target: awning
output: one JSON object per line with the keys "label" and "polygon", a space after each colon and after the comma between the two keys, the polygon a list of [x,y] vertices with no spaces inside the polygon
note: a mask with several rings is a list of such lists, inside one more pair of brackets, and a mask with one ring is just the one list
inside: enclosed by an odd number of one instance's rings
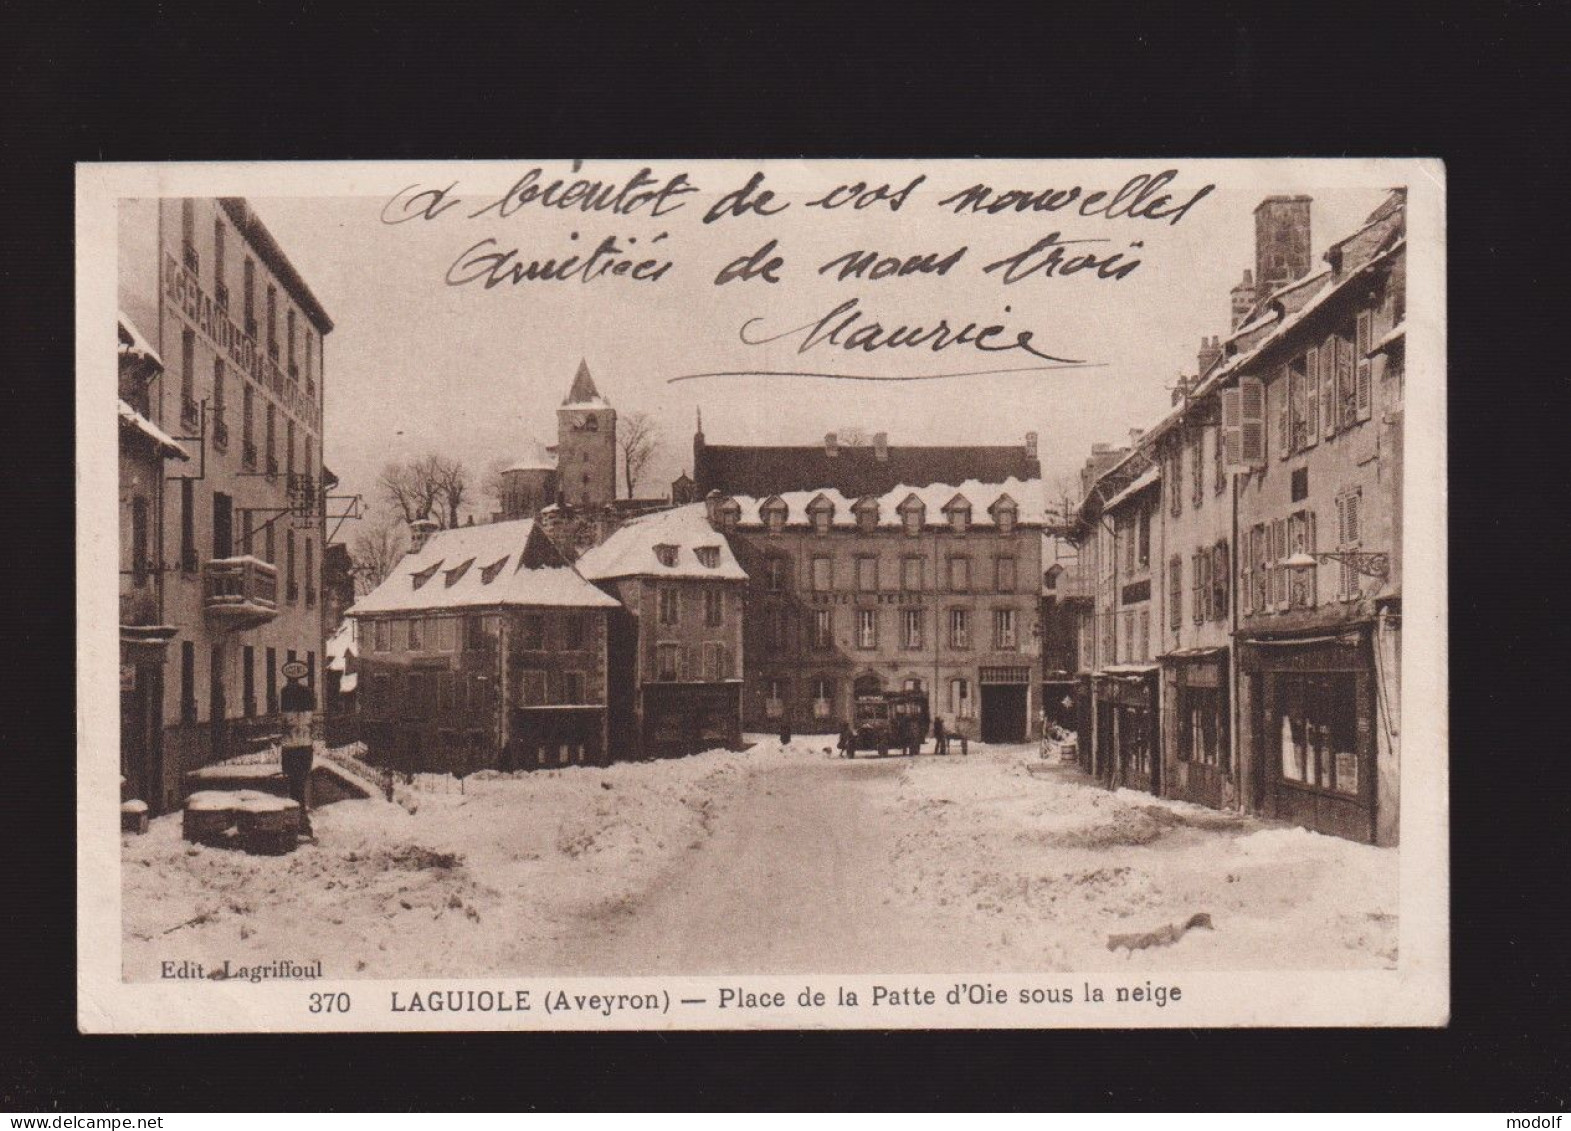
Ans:
{"label": "awning", "polygon": [[1201,647],[1175,650],[1161,655],[1160,660],[1185,660],[1215,657],[1225,653],[1226,648],[1219,646]]}
{"label": "awning", "polygon": [[1143,664],[1130,664],[1110,665],[1099,670],[1095,674],[1100,676],[1105,675],[1114,676],[1145,675],[1156,671],[1160,665],[1154,663],[1147,663]]}

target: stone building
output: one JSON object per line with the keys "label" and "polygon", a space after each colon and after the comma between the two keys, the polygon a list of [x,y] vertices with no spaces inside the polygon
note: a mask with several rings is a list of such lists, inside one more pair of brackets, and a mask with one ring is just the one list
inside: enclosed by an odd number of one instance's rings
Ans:
{"label": "stone building", "polygon": [[148,390],[144,416],[191,454],[192,459],[166,471],[162,496],[163,619],[177,630],[171,645],[172,670],[162,687],[163,764],[145,799],[157,810],[177,801],[186,772],[267,739],[276,730],[279,669],[292,658],[303,661],[319,694],[322,663],[321,573],[325,538],[322,499],[322,418],[325,394],[324,341],[333,323],[272,235],[244,199],[127,199],[119,205],[118,289],[121,311],[146,334],[164,369]]}
{"label": "stone building", "polygon": [[849,715],[855,695],[910,688],[927,693],[931,710],[957,733],[990,741],[1020,741],[1038,730],[1041,661],[1037,635],[1044,509],[1035,435],[1013,447],[891,447],[882,433],[867,447],[843,448],[831,434],[821,447],[710,446],[700,431],[694,441],[694,480],[721,531],[728,533],[749,583],[744,645],[747,668],[742,710],[747,729],[833,732]]}
{"label": "stone building", "polygon": [[582,510],[611,506],[617,499],[617,474],[616,411],[597,390],[586,362],[581,361],[567,395],[557,411],[557,445],[549,448],[527,438],[517,460],[502,470],[501,520],[531,518],[547,507],[559,504]]}
{"label": "stone building", "polygon": [[404,771],[468,773],[485,768],[518,769],[602,763],[610,758],[608,726],[608,621],[618,602],[587,581],[567,562],[537,522],[528,519],[454,528],[426,537],[423,527],[408,553],[382,584],[359,601],[349,613],[357,622],[360,732],[373,761]]}
{"label": "stone building", "polygon": [[623,609],[611,618],[611,729],[619,756],[666,757],[740,745],[746,576],[731,548],[729,539],[711,524],[703,504],[693,504],[632,519],[577,560],[579,571],[618,599]]}
{"label": "stone building", "polygon": [[150,387],[161,375],[163,362],[124,313],[118,324],[119,450],[119,581],[121,728],[120,764],[126,798],[146,801],[161,808],[165,790],[163,699],[167,646],[179,631],[164,618],[164,485],[166,460],[189,462],[187,450],[150,420]]}

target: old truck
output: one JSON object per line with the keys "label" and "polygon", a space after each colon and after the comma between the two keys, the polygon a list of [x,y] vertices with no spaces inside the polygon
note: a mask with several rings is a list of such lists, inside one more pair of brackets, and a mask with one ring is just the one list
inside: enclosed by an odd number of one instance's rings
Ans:
{"label": "old truck", "polygon": [[848,754],[854,757],[857,750],[877,750],[881,758],[892,748],[914,755],[930,730],[930,717],[926,694],[920,691],[896,691],[870,695],[860,695],[855,698],[852,725],[854,743]]}

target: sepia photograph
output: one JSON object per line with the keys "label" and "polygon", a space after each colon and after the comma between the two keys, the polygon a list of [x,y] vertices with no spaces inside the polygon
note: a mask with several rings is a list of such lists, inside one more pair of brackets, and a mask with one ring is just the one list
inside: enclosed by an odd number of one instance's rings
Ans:
{"label": "sepia photograph", "polygon": [[80,734],[81,1027],[89,1031],[490,1028],[979,1027],[1445,1024],[1448,1006],[1445,555],[1445,438],[1444,173],[1436,161],[572,161],[78,167]]}

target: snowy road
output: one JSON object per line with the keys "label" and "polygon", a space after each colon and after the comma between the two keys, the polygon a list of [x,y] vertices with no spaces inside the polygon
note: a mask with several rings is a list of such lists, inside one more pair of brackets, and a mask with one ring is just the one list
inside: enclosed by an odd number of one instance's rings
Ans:
{"label": "snowy road", "polygon": [[[317,841],[279,858],[184,843],[177,814],[156,819],[149,834],[123,839],[124,969],[131,980],[156,979],[162,962],[322,961],[329,977],[680,973],[887,973],[1165,969],[1309,969],[1391,967],[1397,956],[1397,853],[1123,790],[1111,794],[1068,768],[1042,764],[1031,747],[973,747],[971,757],[841,761],[811,738],[787,748],[761,735],[745,754],[717,751],[673,761],[545,771],[418,781],[395,800],[343,801],[316,812]],[[1109,949],[1110,938],[1160,934],[1198,914],[1214,924],[1143,950]]]}
{"label": "snowy road", "polygon": [[560,957],[565,968],[581,972],[714,973],[837,971],[847,973],[954,969],[965,964],[910,915],[890,903],[885,882],[895,865],[896,841],[888,821],[879,820],[880,802],[893,799],[904,768],[897,760],[847,762],[836,758],[762,768],[717,819],[713,836],[664,883],[599,921],[603,929]]}

